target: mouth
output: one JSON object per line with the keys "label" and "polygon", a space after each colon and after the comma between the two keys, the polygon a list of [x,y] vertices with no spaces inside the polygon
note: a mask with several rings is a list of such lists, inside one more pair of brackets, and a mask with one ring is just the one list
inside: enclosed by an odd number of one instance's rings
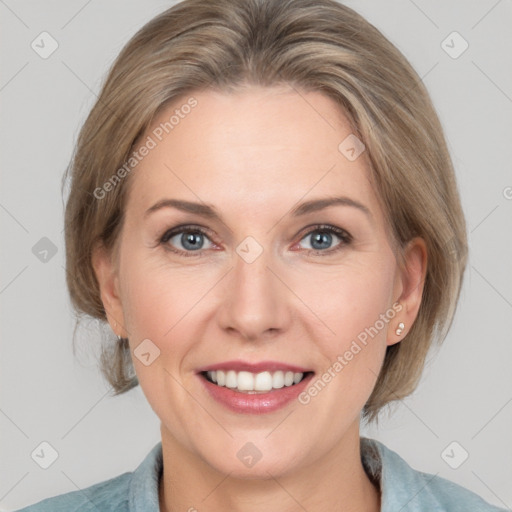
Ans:
{"label": "mouth", "polygon": [[223,370],[216,370],[202,371],[198,374],[210,383],[220,387],[228,388],[236,392],[248,394],[262,394],[276,391],[285,387],[292,387],[297,385],[314,373],[313,371],[298,372],[277,370],[279,371],[264,371],[256,373],[247,371]]}

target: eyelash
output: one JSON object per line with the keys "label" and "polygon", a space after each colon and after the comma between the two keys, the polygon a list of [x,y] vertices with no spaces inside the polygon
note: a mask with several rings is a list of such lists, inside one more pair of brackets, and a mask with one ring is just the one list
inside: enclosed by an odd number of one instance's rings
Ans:
{"label": "eyelash", "polygon": [[[307,253],[322,256],[333,254],[352,242],[352,236],[346,231],[340,228],[330,225],[321,224],[312,226],[312,228],[301,237],[299,241],[301,241],[306,237],[316,232],[324,232],[335,234],[342,242],[333,249],[322,250],[306,249]],[[185,257],[202,257],[204,250],[192,251],[184,251],[172,248],[167,242],[171,238],[178,234],[186,232],[197,234],[198,233],[210,238],[207,231],[198,226],[192,225],[183,225],[168,230],[159,238],[159,244],[163,245],[165,249]]]}

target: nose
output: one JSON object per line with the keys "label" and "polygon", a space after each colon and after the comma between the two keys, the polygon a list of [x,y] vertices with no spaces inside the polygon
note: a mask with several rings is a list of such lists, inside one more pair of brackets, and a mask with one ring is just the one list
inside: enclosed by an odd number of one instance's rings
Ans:
{"label": "nose", "polygon": [[291,319],[289,299],[290,295],[282,279],[277,276],[270,259],[267,255],[269,251],[264,251],[256,260],[249,263],[236,254],[234,266],[227,276],[224,284],[222,304],[219,313],[219,319],[222,329],[243,339],[254,341],[266,339],[270,336],[274,337],[288,328]]}

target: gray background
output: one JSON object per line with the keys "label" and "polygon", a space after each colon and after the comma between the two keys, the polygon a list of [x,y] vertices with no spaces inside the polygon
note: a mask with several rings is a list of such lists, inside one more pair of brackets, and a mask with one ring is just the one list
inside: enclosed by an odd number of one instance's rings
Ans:
{"label": "gray background", "polygon": [[[59,186],[79,128],[94,101],[105,72],[128,38],[144,23],[173,3],[164,1],[78,0],[21,1],[0,0],[1,75],[0,79],[2,162],[0,213],[2,240],[0,284],[2,327],[0,370],[0,510],[11,510],[57,494],[80,489],[135,468],[159,439],[159,422],[139,388],[113,399],[95,367],[93,352],[101,335],[97,321],[80,331],[80,356],[74,359],[71,347],[73,320],[66,289],[63,232],[63,200]],[[457,316],[443,348],[430,358],[417,392],[398,404],[393,416],[382,419],[378,429],[363,429],[363,434],[377,438],[402,455],[415,468],[454,480],[499,506],[512,508],[512,379],[510,370],[512,358],[512,187],[512,76],[510,63],[512,7],[511,0],[450,1],[402,0],[390,1],[362,0],[346,2],[378,27],[406,55],[425,82],[441,117],[455,164],[469,231],[470,259]],[[58,459],[46,470],[34,462],[30,454],[45,440],[58,451]],[[51,56],[44,60],[30,46],[42,31],[48,31],[60,46]],[[455,60],[445,52],[440,43],[455,30],[469,43],[469,48]],[[461,457],[461,446],[470,457],[455,470],[440,455],[453,440],[457,442],[451,461]],[[46,263],[34,253],[45,236],[55,245],[56,255],[48,254]],[[451,44],[457,51],[460,41]]]}

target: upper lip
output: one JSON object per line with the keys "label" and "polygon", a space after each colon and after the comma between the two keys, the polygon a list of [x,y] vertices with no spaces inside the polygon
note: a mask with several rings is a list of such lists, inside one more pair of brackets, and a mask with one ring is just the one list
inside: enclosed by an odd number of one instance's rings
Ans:
{"label": "upper lip", "polygon": [[228,371],[226,370],[245,371],[255,373],[259,373],[265,371],[291,371],[297,373],[305,373],[312,370],[302,367],[276,361],[269,361],[251,362],[240,360],[230,360],[202,367],[197,370],[198,373],[209,371],[221,370]]}

